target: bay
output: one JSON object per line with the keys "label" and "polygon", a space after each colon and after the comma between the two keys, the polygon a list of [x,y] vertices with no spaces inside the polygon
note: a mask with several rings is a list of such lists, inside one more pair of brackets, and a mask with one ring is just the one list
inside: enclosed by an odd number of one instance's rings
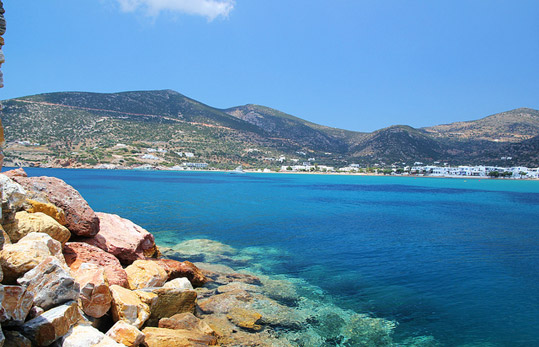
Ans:
{"label": "bay", "polygon": [[28,174],[60,177],[76,188],[96,211],[115,213],[132,220],[153,233],[161,247],[171,247],[182,241],[203,238],[219,241],[240,250],[257,269],[271,275],[282,275],[303,280],[321,290],[316,297],[340,307],[397,321],[394,337],[397,342],[411,336],[431,335],[442,345],[521,346],[539,345],[539,187],[539,181],[532,181],[317,175],[269,174],[233,174],[208,172],[111,171],[95,170],[42,169],[28,168]]}

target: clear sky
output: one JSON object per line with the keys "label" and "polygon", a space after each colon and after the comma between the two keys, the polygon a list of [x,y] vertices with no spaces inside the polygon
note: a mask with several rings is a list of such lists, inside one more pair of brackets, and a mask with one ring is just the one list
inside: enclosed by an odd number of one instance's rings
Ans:
{"label": "clear sky", "polygon": [[113,92],[135,90],[172,89],[212,106],[222,108],[252,103],[265,105],[320,124],[360,131],[370,131],[395,124],[405,124],[417,127],[474,119],[519,107],[539,108],[539,0],[368,0],[33,0],[5,0],[7,27],[4,50],[6,62],[3,66],[5,88],[0,89],[0,100],[44,92],[69,91]]}

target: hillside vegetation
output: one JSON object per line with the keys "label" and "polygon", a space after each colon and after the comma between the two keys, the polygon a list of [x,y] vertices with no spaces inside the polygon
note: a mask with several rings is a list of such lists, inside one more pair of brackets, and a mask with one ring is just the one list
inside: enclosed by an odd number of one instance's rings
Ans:
{"label": "hillside vegetation", "polygon": [[453,164],[494,164],[538,166],[539,111],[523,108],[497,114],[477,120],[417,129],[407,126],[393,126],[370,133],[356,132],[319,125],[265,106],[253,105],[238,106],[223,110],[209,106],[171,90],[105,93],[65,92],[41,94],[2,101],[4,126],[8,145],[6,150],[7,162],[35,165],[61,165],[68,166],[106,164],[120,164],[126,166],[145,164],[171,166],[189,162],[205,162],[215,167],[230,168],[242,163],[248,167],[274,168],[310,160],[314,163],[339,166],[355,163],[366,165],[441,161]]}

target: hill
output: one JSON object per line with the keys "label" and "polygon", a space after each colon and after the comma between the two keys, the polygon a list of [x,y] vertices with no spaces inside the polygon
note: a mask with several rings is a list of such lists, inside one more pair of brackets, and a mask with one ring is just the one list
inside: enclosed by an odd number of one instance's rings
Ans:
{"label": "hill", "polygon": [[352,163],[360,163],[364,165],[442,161],[454,164],[485,164],[497,163],[510,157],[512,165],[539,166],[535,150],[539,133],[539,111],[523,108],[486,117],[475,121],[461,122],[418,129],[402,125],[389,127],[370,133],[356,132],[319,125],[265,106],[247,105],[223,109],[217,109],[171,90],[113,93],[60,92],[35,95],[2,101],[4,126],[8,145],[6,149],[6,162],[40,165],[54,165],[77,166],[101,164],[118,164],[126,166],[145,164],[173,166],[185,163],[206,162],[216,167],[229,168],[241,164],[252,167],[268,167],[273,168],[305,161],[340,166]]}

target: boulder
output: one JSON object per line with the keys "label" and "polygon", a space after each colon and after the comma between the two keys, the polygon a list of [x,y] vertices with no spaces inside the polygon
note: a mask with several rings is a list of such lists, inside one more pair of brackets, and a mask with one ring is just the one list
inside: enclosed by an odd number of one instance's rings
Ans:
{"label": "boulder", "polygon": [[23,168],[17,168],[19,169],[14,169],[1,173],[12,179],[15,177],[28,177],[26,173]]}
{"label": "boulder", "polygon": [[2,173],[0,176],[0,185],[2,193],[1,195],[2,199],[2,204],[4,208],[6,207],[15,210],[21,208],[26,200],[26,190],[19,184],[6,175],[8,173]]}
{"label": "boulder", "polygon": [[61,251],[62,247],[61,243],[55,240],[45,233],[30,233],[22,238],[18,243],[14,244],[5,245],[2,251],[0,251],[0,263],[4,276],[4,283],[15,283],[15,280],[23,275],[28,271],[35,267],[46,258],[50,256],[55,256],[62,264],[65,261]]}
{"label": "boulder", "polygon": [[114,321],[124,320],[138,328],[142,326],[150,316],[150,307],[141,301],[140,297],[134,292],[117,285],[111,285],[110,289],[112,296],[112,301],[111,310]]}
{"label": "boulder", "polygon": [[184,278],[177,278],[173,280],[166,282],[163,286],[163,288],[175,288],[185,290],[191,290],[195,289],[193,287],[187,278],[183,277]]}
{"label": "boulder", "polygon": [[54,239],[58,241],[63,245],[68,241],[71,236],[70,230],[60,224],[53,218],[41,212],[31,213],[24,211],[16,212],[14,221],[5,225],[5,230],[10,238],[11,242],[15,243],[28,234],[34,232],[39,232],[46,233]]}
{"label": "boulder", "polygon": [[111,338],[118,343],[122,344],[129,347],[136,347],[140,345],[144,340],[145,336],[140,330],[124,321],[118,321],[107,331],[106,336]]}
{"label": "boulder", "polygon": [[168,275],[169,279],[174,279],[180,277],[186,277],[190,281],[193,286],[198,287],[202,286],[210,280],[202,273],[202,272],[199,268],[192,263],[188,261],[184,261],[182,262],[170,259],[159,259],[154,261],[164,268]]}
{"label": "boulder", "polygon": [[7,330],[4,332],[5,336],[5,341],[3,347],[32,347],[31,345],[31,341],[25,337],[20,332]]}
{"label": "boulder", "polygon": [[71,186],[60,179],[52,177],[22,177],[18,176],[12,178],[27,190],[44,193],[50,202],[64,211],[66,219],[66,227],[74,234],[80,236],[93,237],[99,232],[99,220],[95,213],[79,193]]}
{"label": "boulder", "polygon": [[125,270],[129,286],[132,290],[153,287],[162,287],[168,278],[167,272],[160,266],[156,262],[148,260],[138,260],[129,265]]}
{"label": "boulder", "polygon": [[79,294],[79,285],[71,276],[65,265],[61,263],[56,257],[49,256],[33,269],[29,271],[22,277],[16,281],[21,285],[26,286],[28,291],[34,296],[34,305],[46,310],[72,300],[78,300]]}
{"label": "boulder", "polygon": [[96,214],[100,222],[100,228],[98,233],[92,238],[84,240],[86,242],[100,248],[117,257],[121,263],[128,265],[136,260],[140,260],[154,256],[157,251],[153,235],[141,227],[128,220],[117,215],[97,212]]}
{"label": "boulder", "polygon": [[145,335],[145,342],[148,347],[187,347],[194,346],[200,347],[204,346],[217,345],[217,338],[214,336],[201,333],[197,331],[181,330],[147,327],[142,331]]}
{"label": "boulder", "polygon": [[26,211],[32,213],[41,212],[53,218],[60,224],[63,226],[67,223],[64,211],[51,203],[36,201],[37,200],[27,199],[25,202],[31,206]]}
{"label": "boulder", "polygon": [[189,312],[185,312],[171,316],[170,318],[164,318],[159,320],[158,327],[161,328],[174,329],[195,330],[199,331],[205,334],[215,335],[214,330],[205,322],[201,320]]}
{"label": "boulder", "polygon": [[151,290],[158,296],[157,301],[151,308],[151,316],[148,321],[147,326],[156,326],[161,318],[167,318],[179,313],[189,312],[194,313],[196,304],[197,294],[194,290],[185,290],[170,288],[159,288]]}
{"label": "boulder", "polygon": [[107,279],[105,275],[105,269],[98,265],[83,262],[77,271],[71,271],[76,281],[80,286],[80,299],[83,312],[87,315],[94,318],[99,318],[105,315],[110,309],[112,299]]}
{"label": "boulder", "polygon": [[255,311],[246,309],[239,307],[233,307],[229,312],[226,317],[237,326],[245,329],[258,331],[262,329],[262,325],[256,324],[262,318],[261,314]]}
{"label": "boulder", "polygon": [[0,295],[1,299],[0,312],[0,323],[8,322],[16,325],[24,322],[33,304],[33,297],[31,293],[27,291],[24,286],[6,285],[4,286],[0,286]]}
{"label": "boulder", "polygon": [[107,278],[109,285],[119,285],[124,287],[128,287],[127,279],[127,275],[117,258],[98,248],[82,242],[69,242],[65,244],[64,251],[65,260],[72,271],[77,271],[83,263],[89,263],[98,265],[104,268],[106,278]]}
{"label": "boulder", "polygon": [[25,323],[22,327],[22,333],[33,342],[36,346],[47,346],[66,334],[81,318],[77,304],[75,301],[71,301],[60,306],[58,306],[45,312],[41,315]]}
{"label": "boulder", "polygon": [[152,307],[156,304],[158,297],[158,295],[146,289],[147,290],[135,290],[134,292],[139,296],[140,300],[151,308]]}
{"label": "boulder", "polygon": [[89,325],[82,325],[78,324],[73,327],[66,335],[61,338],[61,347],[77,347],[86,346],[90,347],[101,346],[115,346],[119,347],[124,345],[119,344],[95,328]]}
{"label": "boulder", "polygon": [[237,290],[221,294],[214,295],[198,303],[198,305],[202,312],[207,314],[218,313],[222,313],[226,314],[232,309],[238,307],[247,308],[252,301],[253,297],[250,293],[241,290]]}

